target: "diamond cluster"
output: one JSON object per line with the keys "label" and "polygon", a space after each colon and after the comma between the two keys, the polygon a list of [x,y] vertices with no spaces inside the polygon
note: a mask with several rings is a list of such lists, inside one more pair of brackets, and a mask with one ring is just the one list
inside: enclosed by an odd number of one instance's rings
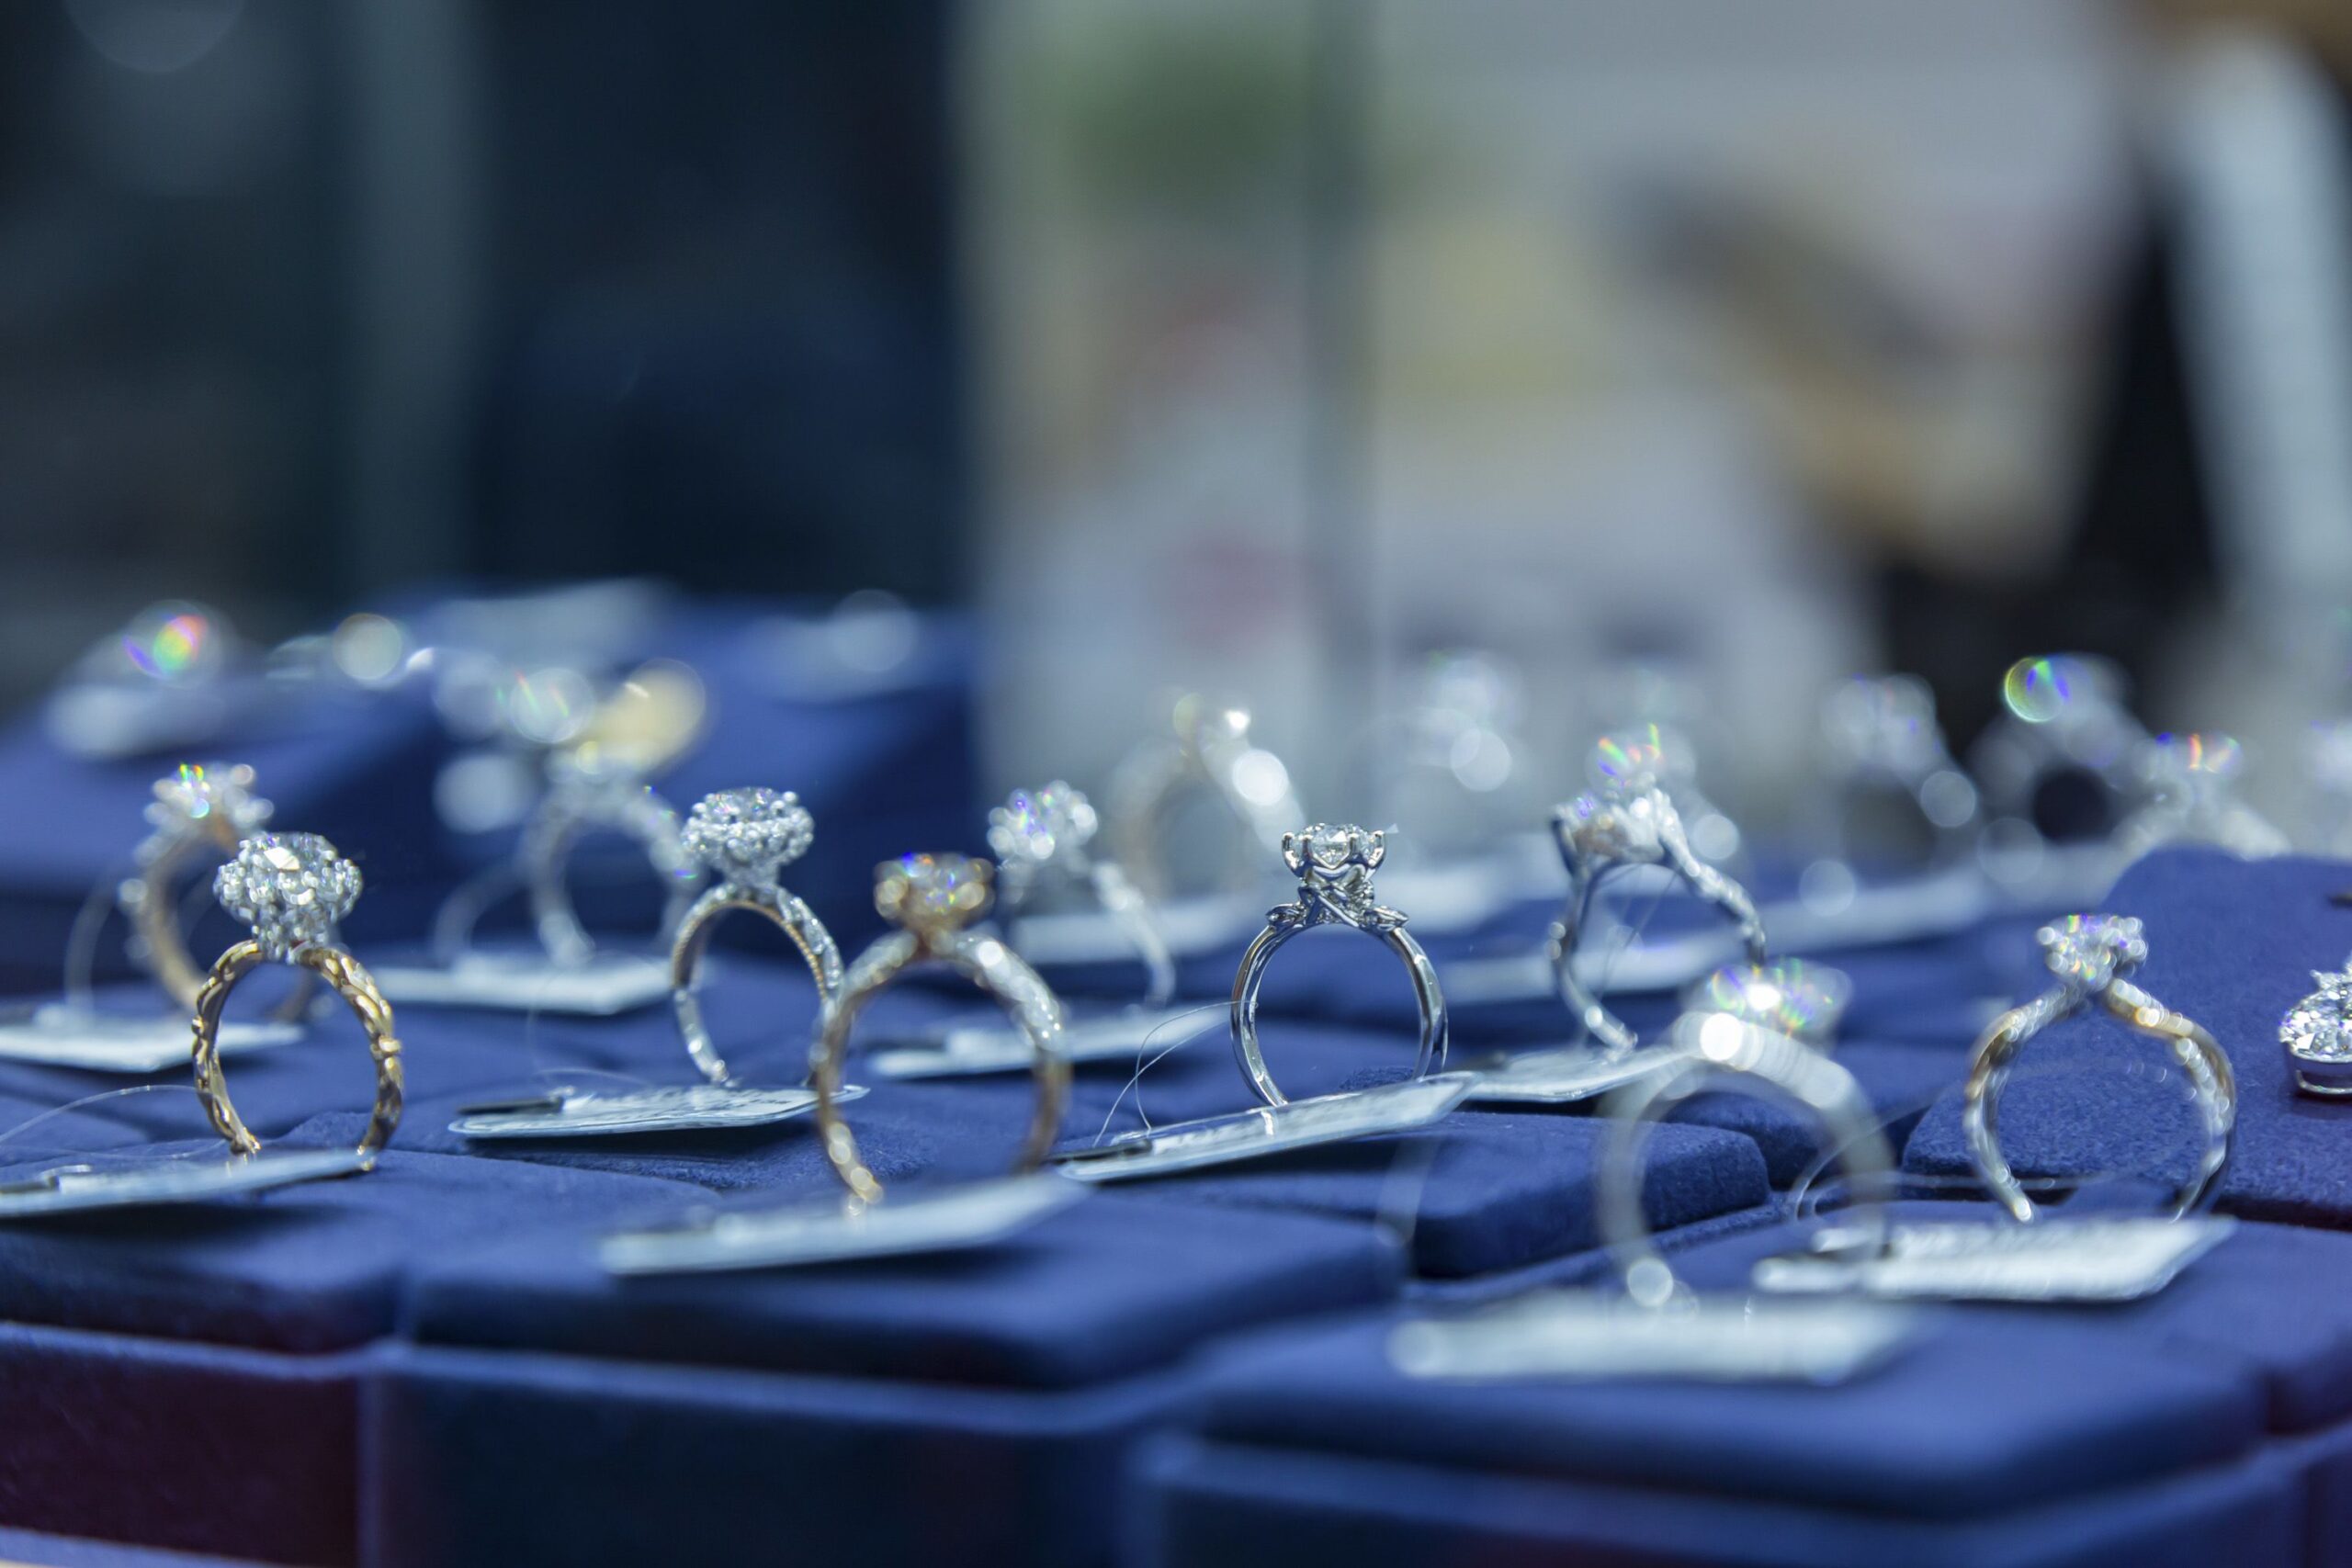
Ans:
{"label": "diamond cluster", "polygon": [[2071,916],[2041,929],[2037,934],[2047,967],[2064,983],[2088,992],[2102,990],[2119,975],[2143,964],[2149,954],[2142,923],[2137,918],[2089,914]]}
{"label": "diamond cluster", "polygon": [[260,833],[248,838],[215,874],[214,892],[222,908],[251,929],[266,956],[281,960],[302,944],[330,941],[338,923],[355,906],[361,888],[360,871],[322,837],[305,833],[278,834]]}
{"label": "diamond cluster", "polygon": [[1627,862],[1656,862],[1663,857],[1663,830],[1667,808],[1661,793],[1646,790],[1630,795],[1586,793],[1557,808],[1554,815],[1555,834],[1564,853],[1575,859]]}
{"label": "diamond cluster", "polygon": [[2334,1063],[2352,1062],[2352,973],[2340,972],[2313,974],[2317,988],[2289,1011],[2280,1025],[2279,1039],[2297,1058]]}
{"label": "diamond cluster", "polygon": [[1097,812],[1084,794],[1058,779],[1035,791],[1015,790],[1003,805],[990,811],[987,841],[1001,862],[1023,861],[1043,865],[1057,852],[1081,848],[1094,837],[1100,825]]}
{"label": "diamond cluster", "polygon": [[154,800],[145,808],[148,821],[167,833],[191,828],[209,829],[214,822],[223,823],[240,837],[266,824],[273,809],[270,802],[253,794],[254,770],[244,765],[187,763],[153,784]]}
{"label": "diamond cluster", "polygon": [[987,861],[959,855],[910,853],[876,867],[876,906],[887,919],[912,930],[952,930],[968,923],[985,910],[990,899],[994,867]]}
{"label": "diamond cluster", "polygon": [[779,867],[803,855],[813,840],[813,818],[792,792],[755,787],[718,792],[698,801],[688,815],[680,838],[687,854],[729,880],[756,884],[773,881]]}

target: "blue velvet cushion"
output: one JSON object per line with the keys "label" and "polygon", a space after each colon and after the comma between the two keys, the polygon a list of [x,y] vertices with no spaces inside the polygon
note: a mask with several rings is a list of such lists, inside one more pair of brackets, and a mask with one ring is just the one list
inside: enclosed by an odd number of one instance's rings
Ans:
{"label": "blue velvet cushion", "polygon": [[2215,1563],[2331,1562],[2335,1558],[2306,1554],[2305,1465],[2275,1450],[2011,1513],[1928,1519],[1584,1480],[1566,1481],[1167,1436],[1144,1447],[1131,1488],[1122,1561],[1149,1568],[1283,1568],[1301,1562],[1368,1562],[1443,1568],[1467,1563],[1563,1562],[1600,1568],[1719,1565],[1731,1568],[2203,1568]]}
{"label": "blue velvet cushion", "polygon": [[[647,1178],[393,1151],[370,1174],[190,1205],[113,1213],[93,1213],[0,1225],[0,1317],[116,1333],[308,1352],[357,1346],[390,1331],[408,1279],[420,1263],[467,1243],[523,1237],[553,1226],[672,1213],[700,1191]],[[143,1160],[219,1153],[217,1137],[198,1142],[145,1145],[130,1157]],[[28,1173],[20,1165],[0,1169],[0,1179]]]}
{"label": "blue velvet cushion", "polygon": [[[2329,898],[2352,882],[2352,867],[2299,857],[2246,863],[2211,850],[2176,850],[2152,854],[2121,877],[2105,908],[2143,919],[2151,953],[2135,980],[2163,1002],[2198,1021],[2222,1043],[2232,1060],[2239,1094],[2233,1159],[2220,1193],[2224,1209],[2255,1217],[2340,1227],[2352,1224],[2352,1105],[2299,1098],[2277,1031],[2282,1015],[2312,987],[2311,971],[2340,966],[2352,948],[2352,911]],[[2096,1012],[2060,1023],[2024,1047],[1999,1109],[2002,1148],[2023,1177],[2139,1173],[2171,1182],[2187,1175],[2201,1144],[2183,1078],[2165,1047]],[[1922,1122],[1905,1151],[1908,1169],[1944,1176],[1970,1173],[1956,1088]]]}

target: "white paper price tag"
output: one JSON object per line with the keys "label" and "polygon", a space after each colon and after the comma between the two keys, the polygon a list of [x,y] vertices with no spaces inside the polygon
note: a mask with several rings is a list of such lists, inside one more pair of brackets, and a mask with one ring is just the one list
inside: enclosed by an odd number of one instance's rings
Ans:
{"label": "white paper price tag", "polygon": [[615,1234],[600,1244],[601,1262],[613,1274],[633,1275],[762,1269],[948,1251],[977,1247],[1014,1234],[1087,1196],[1090,1189],[1048,1172],[933,1189],[896,1190],[871,1205],[847,1200],[773,1209],[728,1211],[671,1227]]}
{"label": "white paper price tag", "polygon": [[1560,1291],[1528,1297],[1477,1317],[1403,1324],[1390,1337],[1391,1362],[1408,1376],[1482,1381],[1545,1378],[1590,1380],[1647,1378],[1717,1382],[1843,1382],[1878,1365],[1910,1336],[1913,1314],[1898,1307],[1859,1300],[1688,1299],[1653,1309],[1621,1297]]}
{"label": "white paper price tag", "polygon": [[[811,1114],[817,1106],[815,1091],[805,1088],[751,1089],[703,1084],[614,1092],[558,1089],[544,1095],[466,1107],[450,1125],[450,1131],[469,1138],[486,1141],[608,1136],[760,1126]],[[837,1098],[844,1103],[868,1093],[863,1086],[845,1086]]]}
{"label": "white paper price tag", "polygon": [[537,1011],[598,1017],[616,1016],[666,1000],[672,992],[666,966],[642,955],[598,953],[578,965],[558,964],[539,954],[469,953],[445,968],[418,965],[380,966],[372,971],[384,995],[396,1005]]}
{"label": "white paper price tag", "polygon": [[1468,1074],[1442,1074],[1421,1079],[1125,1134],[1102,1143],[1057,1152],[1053,1157],[1058,1168],[1084,1182],[1111,1182],[1243,1162],[1293,1150],[1426,1126],[1461,1104],[1476,1080]]}
{"label": "white paper price tag", "polygon": [[[131,1016],[95,1013],[61,1003],[50,1003],[22,1018],[0,1021],[0,1058],[104,1072],[141,1075],[190,1066],[193,1047],[192,1023],[186,1014]],[[288,1021],[225,1022],[218,1033],[222,1055],[242,1055],[288,1044],[302,1038],[302,1026]]]}
{"label": "white paper price tag", "polygon": [[202,1159],[165,1160],[116,1168],[98,1168],[85,1165],[62,1166],[0,1185],[0,1221],[26,1220],[83,1213],[176,1205],[358,1174],[371,1168],[375,1157],[352,1148],[318,1151],[266,1151],[248,1156]]}
{"label": "white paper price tag", "polygon": [[1852,1291],[1887,1299],[2038,1303],[2115,1303],[2155,1294],[2231,1233],[2236,1222],[2225,1217],[2086,1216],[2046,1219],[2026,1225],[2000,1222],[1900,1224],[1890,1228],[1884,1251],[1871,1255],[1847,1244],[1851,1238],[1834,1229],[1815,1238],[1815,1250],[1765,1258],[1753,1272],[1757,1288],[1784,1294]]}
{"label": "white paper price tag", "polygon": [[[1031,1071],[1035,1051],[1026,1034],[1001,1026],[951,1026],[935,1041],[884,1047],[864,1054],[863,1060],[877,1075],[900,1080]],[[1140,1009],[1067,1024],[1061,1035],[1063,1054],[1073,1063],[1135,1059],[1181,1045],[1227,1021],[1223,1006],[1150,1010]]]}

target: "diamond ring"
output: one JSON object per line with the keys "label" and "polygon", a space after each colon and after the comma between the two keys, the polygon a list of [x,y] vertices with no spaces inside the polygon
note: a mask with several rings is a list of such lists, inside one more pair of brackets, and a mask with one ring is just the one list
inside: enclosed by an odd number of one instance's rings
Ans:
{"label": "diamond ring", "polygon": [[1633,1051],[1639,1037],[1600,1001],[1577,973],[1574,958],[1598,884],[1611,872],[1637,865],[1664,865],[1733,922],[1750,964],[1766,963],[1766,933],[1752,898],[1737,882],[1705,862],[1692,850],[1673,800],[1650,774],[1634,773],[1608,788],[1583,794],[1554,811],[1553,832],[1571,881],[1567,896],[1548,934],[1547,951],[1562,1002],[1611,1057]]}
{"label": "diamond ring", "polygon": [[1086,886],[1102,909],[1117,922],[1147,970],[1146,1008],[1164,1007],[1176,988],[1175,966],[1166,938],[1148,901],[1116,863],[1095,860],[1087,848],[1098,830],[1098,816],[1085,795],[1059,780],[1034,791],[1017,790],[989,814],[988,840],[998,860],[998,898],[1008,921],[1014,919],[1039,883],[1057,875]]}
{"label": "diamond ring", "polygon": [[368,972],[337,941],[338,924],[356,904],[362,884],[359,870],[322,837],[260,832],[245,838],[215,875],[214,893],[221,907],[250,928],[252,936],[232,945],[216,961],[194,1000],[193,1055],[197,1092],[213,1126],[239,1156],[256,1153],[262,1145],[240,1118],[228,1094],[217,1044],[221,1016],[230,992],[240,978],[265,962],[286,962],[316,975],[345,999],[365,1029],[376,1072],[376,1098],[358,1151],[366,1157],[383,1148],[401,1119],[404,1089],[401,1044],[394,1032],[391,1010]]}
{"label": "diamond ring", "polygon": [[2116,839],[2123,853],[2132,859],[2165,844],[2194,843],[2213,845],[2244,858],[2266,858],[2286,853],[2290,847],[2287,836],[2234,792],[2245,764],[2243,746],[2226,734],[2165,734],[2144,743],[2138,750],[2138,776],[2152,797],[2120,825]]}
{"label": "diamond ring", "polygon": [[701,963],[718,921],[730,909],[760,913],[779,927],[808,964],[821,1007],[830,1004],[842,985],[842,963],[834,939],[811,909],[780,885],[780,868],[802,856],[813,840],[813,818],[793,792],[754,787],[709,794],[692,807],[680,836],[681,852],[717,877],[678,921],[670,959],[673,1010],[688,1055],[710,1083],[730,1085],[733,1076],[715,1046],[703,1018],[696,991]]}
{"label": "diamond ring", "polygon": [[1059,1001],[1046,982],[1004,942],[967,929],[989,908],[995,871],[989,861],[954,854],[910,854],[876,866],[876,908],[897,928],[879,938],[850,965],[836,995],[822,1014],[812,1053],[810,1080],[818,1097],[816,1116],[827,1157],[856,1201],[872,1202],[883,1197],[883,1186],[860,1155],[854,1134],[841,1113],[842,1075],[855,1018],[867,1003],[903,971],[924,963],[945,964],[998,1002],[1031,1043],[1036,1094],[1033,1116],[1019,1160],[1020,1169],[1040,1165],[1057,1137],[1069,1095],[1070,1068],[1062,1048],[1063,1016]]}
{"label": "diamond ring", "polygon": [[1974,1167],[1992,1195],[2020,1223],[2033,1221],[2037,1213],[2002,1152],[1998,1139],[1997,1100],[2012,1064],[2022,1045],[2053,1023],[2082,1010],[2094,1001],[2128,1026],[2166,1043],[2188,1078],[2208,1138],[2197,1173],[2176,1193],[2172,1211],[2177,1217],[2199,1210],[2212,1198],[2229,1161],[2237,1102],[2233,1074],[2226,1055],[2206,1029],[2159,1002],[2127,978],[2149,955],[2143,928],[2136,918],[2078,914],[2041,929],[2036,936],[2056,985],[2042,996],[1996,1017],[1974,1045],[1963,1090],[1962,1122]]}
{"label": "diamond ring", "polygon": [[1413,1077],[1423,1077],[1443,1064],[1448,1045],[1448,1015],[1436,972],[1419,942],[1404,930],[1406,915],[1374,904],[1372,875],[1385,857],[1385,832],[1347,825],[1318,824],[1282,836],[1283,862],[1300,881],[1295,901],[1274,908],[1245,953],[1232,993],[1230,1024],[1238,1063],[1260,1100],[1270,1107],[1288,1103],[1266,1067],[1257,1031],[1257,1014],[1261,981],[1272,955],[1294,936],[1320,925],[1341,924],[1382,940],[1406,964],[1413,984],[1421,1023]]}
{"label": "diamond ring", "polygon": [[[174,882],[195,861],[212,853],[233,855],[243,840],[266,827],[272,814],[272,803],[254,793],[254,770],[248,766],[216,763],[181,765],[174,773],[157,781],[145,814],[152,829],[134,852],[140,872],[119,886],[116,901],[134,931],[133,955],[176,1004],[191,1008],[206,978],[189,953],[176,914]],[[288,1021],[303,1016],[317,978],[307,971],[273,1013]]]}
{"label": "diamond ring", "polygon": [[2352,964],[2344,970],[2312,973],[2315,989],[2297,1003],[2282,1019],[2278,1035],[2294,1066],[2299,1091],[2321,1098],[2352,1097]]}
{"label": "diamond ring", "polygon": [[702,869],[685,850],[676,809],[647,783],[644,774],[621,753],[591,748],[552,751],[547,763],[549,788],[524,825],[515,859],[529,897],[535,931],[550,959],[560,966],[576,967],[590,961],[595,945],[580,921],[567,886],[565,870],[578,840],[593,831],[613,831],[635,840],[668,889],[661,931],[675,931],[701,882]]}
{"label": "diamond ring", "polygon": [[[1193,694],[1174,705],[1174,735],[1148,741],[1122,762],[1113,781],[1110,815],[1115,857],[1144,894],[1163,903],[1172,893],[1164,839],[1170,817],[1185,798],[1205,789],[1220,801],[1254,848],[1275,850],[1288,827],[1303,819],[1287,770],[1279,757],[1251,741],[1251,714],[1241,706],[1217,704]],[[1239,870],[1239,886],[1254,886],[1255,853],[1233,863]]]}
{"label": "diamond ring", "polygon": [[1849,1069],[1802,1041],[1726,1012],[1687,1013],[1674,1025],[1669,1063],[1617,1091],[1606,1108],[1611,1129],[1596,1174],[1595,1201],[1598,1224],[1633,1301],[1655,1308],[1688,1295],[1653,1239],[1644,1214],[1641,1145],[1651,1126],[1696,1093],[1729,1089],[1781,1098],[1812,1113],[1846,1171],[1853,1202],[1840,1227],[1863,1250],[1880,1250],[1887,1235],[1882,1202],[1892,1187],[1894,1158],[1869,1099]]}

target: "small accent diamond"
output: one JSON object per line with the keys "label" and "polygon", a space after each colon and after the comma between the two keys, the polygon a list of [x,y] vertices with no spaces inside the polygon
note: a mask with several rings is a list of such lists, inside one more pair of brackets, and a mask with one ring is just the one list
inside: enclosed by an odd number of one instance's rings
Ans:
{"label": "small accent diamond", "polygon": [[215,878],[215,897],[227,911],[249,926],[267,956],[280,960],[305,943],[330,941],[338,923],[354,907],[361,888],[361,873],[325,839],[308,833],[262,834],[246,839],[233,858],[220,868]]}

